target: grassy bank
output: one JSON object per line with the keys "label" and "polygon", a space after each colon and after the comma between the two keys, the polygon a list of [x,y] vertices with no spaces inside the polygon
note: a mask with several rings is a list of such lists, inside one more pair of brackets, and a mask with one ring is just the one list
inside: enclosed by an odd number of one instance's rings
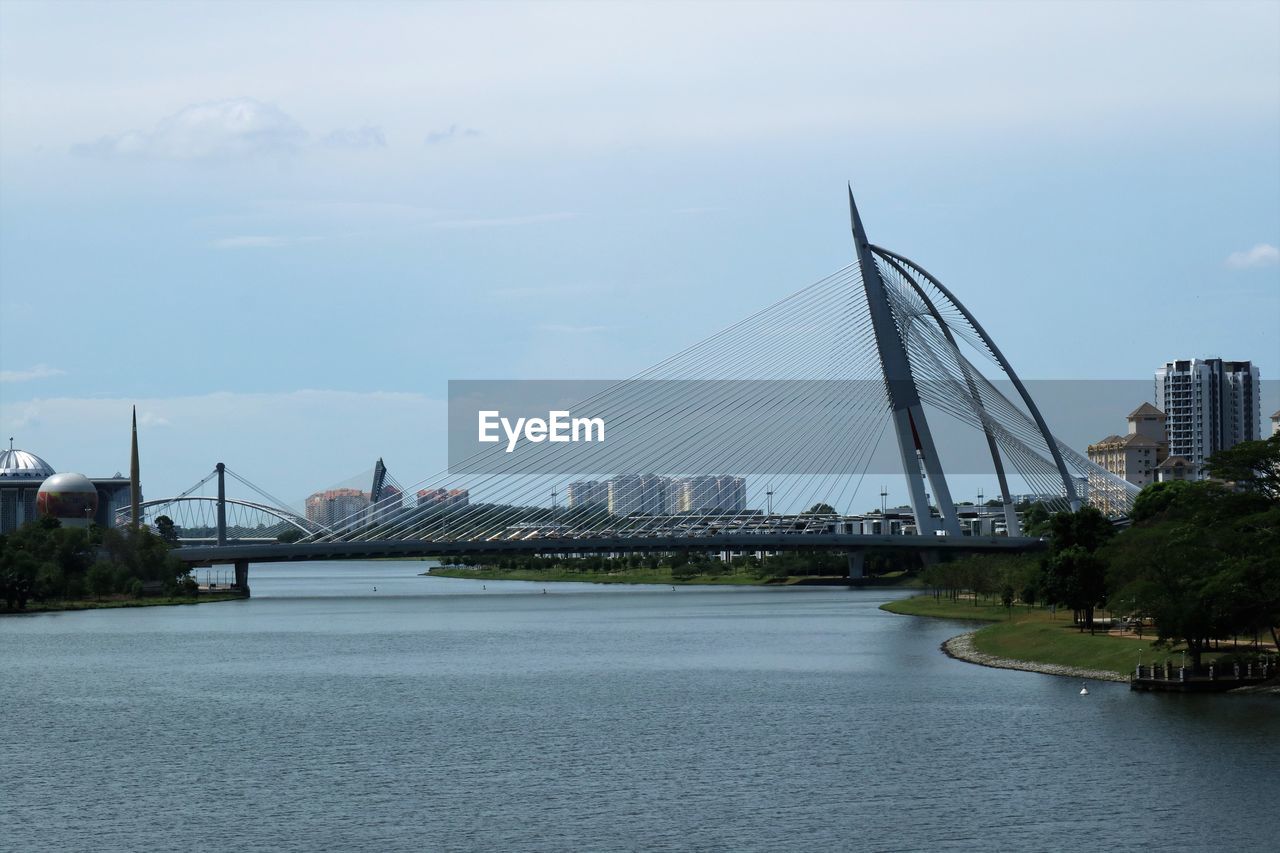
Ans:
{"label": "grassy bank", "polygon": [[227,592],[195,596],[166,596],[138,598],[119,596],[111,596],[100,599],[52,600],[42,602],[30,601],[24,610],[12,610],[0,607],[0,615],[16,615],[24,613],[34,613],[159,606],[190,605],[243,599],[240,594]]}
{"label": "grassy bank", "polygon": [[703,574],[674,577],[668,568],[648,569],[620,572],[585,572],[488,568],[484,567],[433,567],[427,574],[436,577],[461,578],[479,580],[510,580],[540,582],[568,582],[614,584],[711,585],[799,585],[821,581],[839,584],[845,582],[838,578],[821,578],[814,576],[797,576],[785,578],[762,578],[747,574]]}
{"label": "grassy bank", "polygon": [[1000,604],[980,603],[975,606],[971,599],[952,600],[925,595],[887,603],[881,608],[898,614],[984,621],[993,623],[977,631],[972,642],[976,650],[985,654],[1034,663],[1054,664],[1126,674],[1132,671],[1140,652],[1145,662],[1179,657],[1180,649],[1153,648],[1151,632],[1142,640],[1131,636],[1111,636],[1101,632],[1094,635],[1081,631],[1071,623],[1070,614],[1059,611],[1056,618],[1046,609],[1017,605],[1008,610]]}

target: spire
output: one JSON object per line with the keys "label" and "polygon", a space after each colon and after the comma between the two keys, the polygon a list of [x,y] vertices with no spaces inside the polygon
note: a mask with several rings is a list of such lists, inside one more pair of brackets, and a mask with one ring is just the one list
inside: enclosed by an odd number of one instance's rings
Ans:
{"label": "spire", "polygon": [[848,194],[852,229],[855,242],[855,249],[860,249],[868,244],[866,234],[852,193],[851,182],[848,185]]}
{"label": "spire", "polygon": [[131,527],[136,531],[141,524],[140,512],[141,494],[140,489],[139,457],[136,408],[135,404],[132,413],[132,430],[130,476],[131,518]]}

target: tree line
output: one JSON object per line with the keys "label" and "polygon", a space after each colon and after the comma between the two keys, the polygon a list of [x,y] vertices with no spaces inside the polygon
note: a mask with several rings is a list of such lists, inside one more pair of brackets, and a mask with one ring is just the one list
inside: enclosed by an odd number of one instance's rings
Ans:
{"label": "tree line", "polygon": [[92,525],[87,528],[63,527],[57,519],[43,518],[28,523],[9,534],[0,536],[0,596],[9,610],[24,610],[29,601],[74,600],[118,594],[141,596],[146,589],[154,589],[169,595],[194,593],[196,584],[186,565],[170,552],[170,546],[164,539],[145,530],[120,530]]}
{"label": "tree line", "polygon": [[1206,465],[1213,480],[1157,483],[1146,487],[1135,500],[1128,529],[1118,529],[1091,506],[1076,512],[1032,515],[1028,533],[1049,536],[1049,550],[1041,556],[977,556],[928,568],[923,577],[936,595],[1000,597],[1004,603],[1043,604],[1070,608],[1081,630],[1093,630],[1096,609],[1153,624],[1161,644],[1184,643],[1196,667],[1212,641],[1241,636],[1269,640],[1280,651],[1280,434],[1263,441],[1246,442],[1211,456]]}

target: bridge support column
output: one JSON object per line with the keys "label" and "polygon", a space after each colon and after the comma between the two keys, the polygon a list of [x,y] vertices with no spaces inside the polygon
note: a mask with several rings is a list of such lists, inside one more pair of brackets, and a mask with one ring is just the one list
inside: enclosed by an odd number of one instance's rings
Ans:
{"label": "bridge support column", "polygon": [[865,577],[865,552],[860,550],[848,553],[848,578],[851,580],[860,579]]}
{"label": "bridge support column", "polygon": [[247,597],[250,595],[249,582],[248,578],[249,574],[249,563],[246,559],[234,562],[235,587]]}
{"label": "bridge support column", "polygon": [[216,464],[217,480],[217,501],[216,508],[217,512],[216,533],[218,546],[226,546],[226,521],[225,472],[225,464],[220,462]]}

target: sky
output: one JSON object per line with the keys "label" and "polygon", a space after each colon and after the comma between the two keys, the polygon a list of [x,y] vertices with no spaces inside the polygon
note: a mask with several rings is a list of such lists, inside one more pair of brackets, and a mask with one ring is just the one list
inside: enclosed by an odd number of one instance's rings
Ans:
{"label": "sky", "polygon": [[[406,485],[443,468],[448,380],[626,377],[853,261],[844,186],[851,181],[871,240],[919,261],[967,303],[1025,379],[1146,379],[1169,358],[1253,359],[1267,379],[1280,373],[1280,3],[210,3],[4,2],[0,23],[0,431],[58,468],[101,476],[128,469],[128,410],[138,406],[147,496],[179,493],[220,461],[290,501],[368,470],[379,455]],[[1098,436],[1122,429],[1124,410]]]}

